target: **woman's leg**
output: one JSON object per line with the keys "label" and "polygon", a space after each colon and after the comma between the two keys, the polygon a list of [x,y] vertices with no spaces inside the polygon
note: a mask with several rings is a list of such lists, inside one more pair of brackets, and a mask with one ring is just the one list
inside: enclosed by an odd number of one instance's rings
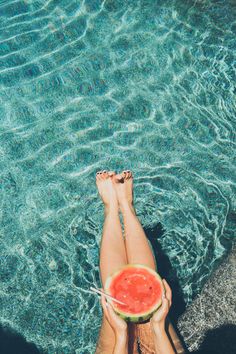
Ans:
{"label": "woman's leg", "polygon": [[99,193],[104,203],[104,214],[105,218],[104,223],[100,249],[100,272],[101,280],[104,287],[107,277],[120,267],[127,264],[127,258],[125,246],[123,237],[122,233],[122,229],[119,217],[119,209],[116,194],[113,182],[112,184],[111,172],[102,172],[97,175],[96,180],[97,185]]}
{"label": "woman's leg", "polygon": [[[100,275],[103,287],[104,287],[107,277],[120,267],[127,264],[127,258],[125,246],[122,234],[122,228],[120,222],[118,204],[115,190],[111,177],[113,173],[101,172],[96,175],[96,182],[99,193],[104,203],[104,207],[105,217],[102,237],[100,251]],[[100,332],[99,341],[96,352],[96,354],[104,353],[109,354],[113,352],[115,341],[114,333],[110,325],[104,315]]]}
{"label": "woman's leg", "polygon": [[[123,217],[125,242],[128,263],[137,263],[146,265],[155,270],[156,270],[155,258],[154,257],[143,229],[136,215],[133,205],[133,180],[131,172],[123,173],[114,177],[115,187],[120,209]],[[149,323],[145,324],[133,325],[137,328],[133,329],[133,330],[140,339],[140,348],[143,353],[155,353],[154,343],[151,336]]]}
{"label": "woman's leg", "polygon": [[122,213],[124,224],[125,245],[128,259],[128,263],[138,263],[146,265],[155,270],[156,270],[156,265],[154,256],[148,240],[140,223],[136,215],[135,210],[133,204],[133,178],[131,172],[127,172],[120,175],[115,176],[114,180],[115,182],[115,188],[117,193],[117,197],[119,204],[120,209]]}
{"label": "woman's leg", "polygon": [[[155,270],[156,270],[156,265],[155,258],[153,254],[152,249],[147,238],[143,229],[136,215],[135,210],[133,204],[133,179],[132,174],[129,170],[129,172],[124,172],[120,175],[116,175],[114,178],[115,182],[115,187],[117,195],[118,202],[123,216],[124,224],[125,243],[128,261],[128,263],[137,263],[146,265]],[[177,341],[179,346],[180,341],[171,323],[169,323],[168,327],[168,331],[172,341],[177,348]],[[138,333],[142,334],[140,331],[142,328],[143,337],[144,341],[147,337],[148,332],[151,333],[149,322],[142,325],[138,325]],[[154,342],[153,344],[153,350],[154,348]]]}

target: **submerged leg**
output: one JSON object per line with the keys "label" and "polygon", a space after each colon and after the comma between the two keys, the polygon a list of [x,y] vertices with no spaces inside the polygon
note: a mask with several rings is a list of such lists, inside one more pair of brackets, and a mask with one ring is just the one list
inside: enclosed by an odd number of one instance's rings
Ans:
{"label": "submerged leg", "polygon": [[[114,177],[116,183],[115,186],[119,206],[123,216],[124,224],[125,243],[128,261],[128,263],[137,263],[146,265],[157,271],[155,259],[152,249],[143,229],[136,215],[133,203],[133,179],[131,171],[127,171]],[[151,340],[152,334],[149,322],[149,323],[137,325],[137,332],[139,333],[140,341],[142,337],[144,347],[150,347],[150,353],[155,353],[153,340]],[[180,347],[182,348],[181,343],[170,321],[168,324],[168,333],[176,349]],[[143,348],[143,351],[148,353],[147,349]]]}
{"label": "submerged leg", "polygon": [[[97,174],[96,179],[97,187],[100,195],[104,203],[105,220],[104,221],[103,231],[100,249],[100,275],[103,287],[104,287],[107,277],[120,267],[127,264],[127,258],[125,246],[122,234],[122,228],[120,222],[118,204],[115,190],[111,179],[112,173],[102,172]],[[104,353],[109,354],[113,352],[115,341],[114,332],[104,315],[100,332],[99,340],[96,352],[97,354]]]}

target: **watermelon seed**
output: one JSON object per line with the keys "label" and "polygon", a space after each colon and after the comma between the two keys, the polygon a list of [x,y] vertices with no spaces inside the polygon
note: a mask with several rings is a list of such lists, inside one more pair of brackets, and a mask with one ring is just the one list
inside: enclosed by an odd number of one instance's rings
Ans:
{"label": "watermelon seed", "polygon": [[149,288],[150,289],[152,289],[151,285]]}

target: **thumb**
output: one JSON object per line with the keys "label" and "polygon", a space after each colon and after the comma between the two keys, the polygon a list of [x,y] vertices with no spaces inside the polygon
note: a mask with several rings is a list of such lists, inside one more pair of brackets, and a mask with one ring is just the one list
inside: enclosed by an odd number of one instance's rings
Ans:
{"label": "thumb", "polygon": [[169,308],[168,305],[168,301],[165,297],[162,301],[162,304],[160,308],[154,313],[153,318],[154,321],[159,321],[157,322],[164,320],[168,313]]}
{"label": "thumb", "polygon": [[165,315],[167,315],[169,310],[168,301],[165,297],[162,301],[162,304],[160,309],[160,313],[163,318],[167,316]]}

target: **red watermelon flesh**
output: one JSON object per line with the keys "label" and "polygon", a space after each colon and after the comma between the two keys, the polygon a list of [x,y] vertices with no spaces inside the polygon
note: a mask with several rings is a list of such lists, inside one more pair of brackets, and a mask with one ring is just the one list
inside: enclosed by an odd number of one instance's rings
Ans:
{"label": "red watermelon flesh", "polygon": [[161,300],[163,292],[163,286],[162,281],[158,273],[147,267],[142,265],[133,265],[129,264],[128,266],[124,267],[113,275],[108,282],[108,288],[107,290],[109,294],[118,300],[125,303],[127,305],[123,305],[113,302],[112,302],[114,309],[124,318],[134,322],[137,322],[151,317],[152,313],[161,305]]}

